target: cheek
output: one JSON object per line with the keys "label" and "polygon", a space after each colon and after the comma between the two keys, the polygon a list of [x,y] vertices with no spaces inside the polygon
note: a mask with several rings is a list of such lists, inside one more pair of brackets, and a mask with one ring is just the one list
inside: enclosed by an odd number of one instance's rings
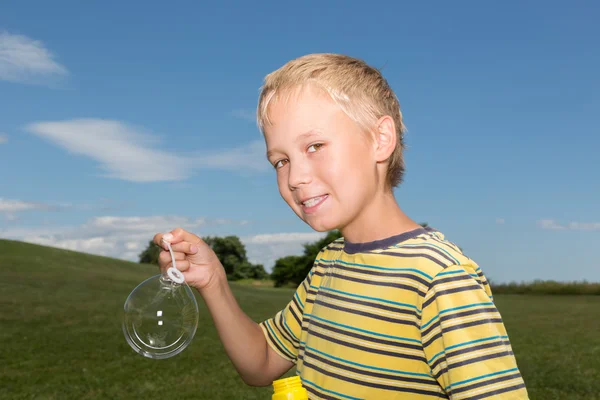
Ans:
{"label": "cheek", "polygon": [[369,157],[367,149],[356,147],[350,147],[336,153],[336,162],[331,164],[329,171],[331,175],[330,176],[338,182],[343,182],[343,184],[337,186],[346,192],[354,192],[362,189],[371,182],[374,182],[376,169],[375,164]]}
{"label": "cheek", "polygon": [[345,182],[356,179],[356,173],[361,174],[363,173],[362,169],[364,165],[364,161],[358,153],[347,148],[340,148],[328,155],[327,159],[322,160],[319,170],[319,172],[331,182],[336,182],[338,187],[341,182],[343,187]]}
{"label": "cheek", "polygon": [[290,202],[292,197],[291,192],[289,189],[288,184],[287,175],[286,177],[284,173],[278,173],[277,176],[277,183],[279,192],[282,198],[288,203]]}
{"label": "cheek", "polygon": [[346,156],[343,152],[343,149],[330,149],[325,153],[315,154],[312,159],[313,167],[313,178],[317,178],[318,180],[325,181],[330,184],[338,180],[342,176],[346,162],[347,164]]}

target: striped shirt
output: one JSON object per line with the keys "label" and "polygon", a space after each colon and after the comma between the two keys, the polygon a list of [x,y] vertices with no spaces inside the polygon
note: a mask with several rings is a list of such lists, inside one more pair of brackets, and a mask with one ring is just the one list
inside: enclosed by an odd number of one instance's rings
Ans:
{"label": "striped shirt", "polygon": [[365,243],[351,243],[339,238],[321,250],[311,270],[287,306],[273,317],[260,324],[269,345],[281,356],[293,362],[311,399],[528,399],[527,392],[500,315],[494,304],[488,283],[480,268],[439,232],[429,229],[417,229],[388,239]]}

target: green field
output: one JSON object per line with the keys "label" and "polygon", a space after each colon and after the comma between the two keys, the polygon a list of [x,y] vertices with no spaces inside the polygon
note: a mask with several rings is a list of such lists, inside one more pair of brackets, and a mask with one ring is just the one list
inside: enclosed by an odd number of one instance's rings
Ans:
{"label": "green field", "polygon": [[[241,381],[224,353],[202,301],[198,298],[201,313],[198,331],[190,347],[174,358],[163,360],[151,360],[137,355],[126,343],[121,330],[122,306],[127,296],[134,287],[146,278],[157,273],[156,267],[0,239],[0,399],[244,399],[270,399],[271,389],[246,387]],[[517,359],[532,399],[600,399],[600,296],[547,296],[497,295],[496,301],[505,321]],[[289,300],[292,290],[234,284],[233,289],[243,309],[257,321],[271,316]]]}

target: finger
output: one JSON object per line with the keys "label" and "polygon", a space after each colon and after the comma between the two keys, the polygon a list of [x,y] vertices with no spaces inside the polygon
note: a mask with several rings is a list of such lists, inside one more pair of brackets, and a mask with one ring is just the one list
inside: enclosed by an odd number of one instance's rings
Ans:
{"label": "finger", "polygon": [[175,237],[172,232],[157,233],[154,237],[152,241],[160,247],[166,250],[168,250],[168,244],[166,243],[172,244],[181,241],[180,239]]}
{"label": "finger", "polygon": [[158,258],[159,266],[162,268],[171,263],[171,257],[169,252],[167,251],[161,251],[159,254]]}
{"label": "finger", "polygon": [[177,261],[176,264],[177,270],[184,272],[188,270],[190,267],[190,262],[186,260],[181,260],[183,261]]}
{"label": "finger", "polygon": [[[183,271],[187,271],[190,267],[190,262],[186,260],[182,260],[180,261],[176,261],[176,265],[177,269],[183,272]],[[163,265],[160,266],[161,273],[166,273],[167,270],[173,266],[172,262],[168,262]]]}
{"label": "finger", "polygon": [[181,242],[197,243],[201,241],[201,239],[196,235],[185,230],[181,228],[176,228],[170,232],[174,238],[170,241],[172,245]]}
{"label": "finger", "polygon": [[195,286],[195,284],[199,284],[202,285],[202,282],[206,280],[206,278],[205,274],[200,274],[199,276],[197,271],[193,271],[185,270],[187,271],[182,271],[185,281],[191,286]]}
{"label": "finger", "polygon": [[153,243],[162,248],[163,246],[162,240],[164,234],[162,233],[157,233],[153,238]]}
{"label": "finger", "polygon": [[[170,253],[169,251],[161,251],[159,254],[159,264],[161,265],[165,265],[173,261]],[[174,256],[176,261],[183,260],[185,259],[186,255],[186,254],[179,252],[174,252],[173,254]]]}
{"label": "finger", "polygon": [[196,254],[198,250],[198,246],[199,245],[185,241],[183,242],[177,243],[173,245],[172,246],[172,250],[175,252],[179,252],[187,254]]}

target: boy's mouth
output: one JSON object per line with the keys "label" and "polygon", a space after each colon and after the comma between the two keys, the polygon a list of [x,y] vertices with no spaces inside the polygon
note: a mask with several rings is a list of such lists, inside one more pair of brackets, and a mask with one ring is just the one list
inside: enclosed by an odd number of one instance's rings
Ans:
{"label": "boy's mouth", "polygon": [[306,199],[306,200],[301,201],[302,208],[305,213],[310,213],[315,211],[319,205],[323,203],[328,197],[328,193],[324,195],[318,196]]}

